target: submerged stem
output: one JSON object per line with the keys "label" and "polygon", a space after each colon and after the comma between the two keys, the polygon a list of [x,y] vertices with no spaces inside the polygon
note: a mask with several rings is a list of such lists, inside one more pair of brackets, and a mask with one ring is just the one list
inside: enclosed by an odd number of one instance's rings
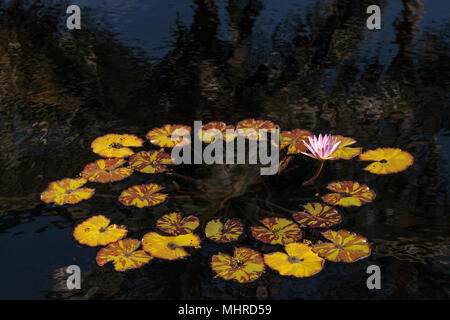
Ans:
{"label": "submerged stem", "polygon": [[266,203],[270,206],[272,206],[277,209],[281,211],[282,211],[292,214],[296,212],[291,210],[290,210],[280,206],[276,204],[269,201],[266,201]]}
{"label": "submerged stem", "polygon": [[320,164],[319,168],[312,178],[302,184],[302,186],[306,186],[311,184],[317,179],[321,172],[324,166],[325,160],[320,160]]}

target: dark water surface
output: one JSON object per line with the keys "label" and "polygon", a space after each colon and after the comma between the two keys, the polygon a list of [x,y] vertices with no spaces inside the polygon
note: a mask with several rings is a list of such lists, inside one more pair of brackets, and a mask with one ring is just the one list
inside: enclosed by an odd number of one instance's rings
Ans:
{"label": "dark water surface", "polygon": [[[450,295],[450,217],[449,213],[450,109],[449,5],[445,1],[431,0],[378,1],[208,0],[180,1],[81,0],[69,2],[82,7],[82,30],[70,32],[65,29],[65,1],[0,1],[0,299],[14,298],[229,299],[261,298],[280,299],[448,299]],[[72,206],[57,207],[43,204],[38,197],[50,182],[67,177],[77,177],[85,165],[99,158],[89,150],[92,140],[107,133],[133,133],[143,138],[148,130],[166,123],[193,125],[194,120],[226,122],[232,124],[249,117],[272,120],[284,129],[303,128],[317,133],[334,133],[355,138],[364,149],[380,147],[399,147],[415,156],[415,164],[404,172],[378,177],[362,170],[366,164],[354,160],[328,163],[314,188],[300,188],[301,183],[313,174],[318,163],[300,156],[290,166],[298,168],[285,175],[268,177],[263,184],[246,187],[249,193],[229,201],[228,214],[243,220],[247,227],[261,217],[254,205],[265,199],[294,211],[317,193],[325,194],[328,181],[353,180],[369,185],[377,194],[376,201],[359,208],[339,208],[345,219],[341,227],[367,237],[372,245],[372,256],[352,264],[326,263],[324,270],[312,278],[292,280],[267,270],[255,283],[240,285],[215,279],[209,265],[210,257],[217,252],[232,252],[233,245],[216,245],[204,239],[201,250],[193,250],[190,259],[175,262],[153,261],[139,270],[117,273],[110,264],[100,267],[95,264],[96,248],[82,247],[73,240],[72,229],[86,218],[100,213],[129,228],[129,237],[140,239],[145,233],[153,230],[157,217],[176,210],[199,216],[203,224],[217,214],[219,203],[229,194],[231,184],[243,177],[242,168],[235,168],[227,179],[217,166],[180,166],[177,171],[197,179],[207,190],[200,191],[190,182],[165,175],[137,175],[116,184],[95,185],[96,195],[88,201]],[[169,201],[159,206],[140,210],[122,206],[116,198],[124,188],[148,181],[163,184],[170,195]],[[75,292],[64,290],[65,276],[60,269],[73,264],[79,265],[83,271],[82,290]],[[366,7],[377,3],[382,9],[382,30],[369,32],[366,27]],[[373,263],[381,267],[383,289],[370,291],[366,286],[366,268]],[[274,249],[254,241],[248,232],[239,245],[251,246],[264,253]],[[202,193],[224,195],[206,201]],[[192,194],[178,194],[175,184]]]}

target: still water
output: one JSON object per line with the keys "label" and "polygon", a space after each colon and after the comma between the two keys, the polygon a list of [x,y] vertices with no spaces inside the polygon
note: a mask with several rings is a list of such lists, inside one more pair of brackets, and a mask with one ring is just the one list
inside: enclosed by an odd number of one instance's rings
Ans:
{"label": "still water", "polygon": [[[446,1],[428,0],[345,1],[187,0],[81,0],[73,2],[82,8],[82,30],[69,32],[65,26],[67,1],[0,1],[0,299],[97,298],[118,299],[448,299],[450,295],[450,241],[449,190],[450,164],[449,56],[450,12]],[[341,227],[367,237],[372,247],[372,256],[352,264],[327,263],[323,271],[308,279],[286,278],[267,270],[260,279],[250,284],[242,285],[214,278],[208,262],[213,254],[232,251],[233,245],[218,245],[206,240],[187,260],[173,262],[153,261],[138,270],[118,273],[109,264],[99,268],[94,261],[98,249],[81,246],[71,237],[74,227],[91,216],[102,213],[114,222],[128,226],[128,236],[139,239],[154,228],[156,220],[162,215],[176,210],[199,216],[203,224],[220,213],[217,208],[235,180],[244,174],[237,167],[228,181],[215,166],[182,166],[176,170],[200,181],[204,189],[198,190],[189,182],[165,175],[136,175],[122,182],[96,186],[96,196],[77,205],[58,207],[41,203],[39,195],[51,181],[79,175],[85,165],[99,158],[90,151],[90,144],[96,137],[109,133],[132,133],[144,138],[147,131],[167,123],[193,125],[194,120],[226,122],[232,124],[247,118],[269,119],[285,129],[302,128],[313,132],[338,134],[355,138],[363,148],[398,147],[411,153],[415,158],[414,165],[404,172],[386,176],[376,176],[362,170],[364,164],[355,160],[334,162],[326,166],[314,188],[305,190],[299,186],[314,173],[316,163],[302,157],[295,158],[289,175],[269,177],[262,186],[244,186],[251,191],[230,201],[228,215],[242,219],[247,227],[260,218],[253,205],[265,198],[294,211],[317,193],[323,195],[328,181],[355,180],[369,185],[378,194],[375,201],[362,207],[340,208],[344,221]],[[153,208],[137,209],[122,206],[116,200],[122,189],[149,181],[163,185],[171,196],[166,203]],[[82,271],[82,289],[75,292],[65,290],[64,266],[78,264]],[[366,7],[376,3],[382,8],[382,30],[369,32],[366,27]],[[382,290],[368,290],[366,268],[374,264],[380,266]],[[271,249],[254,241],[249,231],[240,242],[264,253]],[[206,201],[202,193],[223,195]],[[181,186],[189,194],[178,194],[176,186]]]}

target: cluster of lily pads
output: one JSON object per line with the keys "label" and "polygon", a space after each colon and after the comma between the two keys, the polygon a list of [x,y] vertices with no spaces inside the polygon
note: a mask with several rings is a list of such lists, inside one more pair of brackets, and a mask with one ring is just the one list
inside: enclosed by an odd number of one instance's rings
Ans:
{"label": "cluster of lily pads", "polygon": [[[367,185],[352,181],[339,181],[326,185],[331,192],[322,197],[323,203],[313,202],[304,205],[303,210],[292,214],[292,219],[280,217],[269,217],[260,221],[260,225],[251,227],[251,234],[257,240],[267,244],[284,246],[284,250],[263,255],[252,249],[244,247],[236,247],[232,256],[224,253],[219,253],[211,257],[211,268],[220,278],[246,283],[258,279],[267,266],[283,275],[298,277],[308,277],[322,271],[325,260],[349,263],[368,257],[372,251],[366,238],[345,230],[335,231],[328,229],[342,222],[342,217],[334,206],[360,206],[374,200],[377,195]],[[91,198],[96,190],[84,186],[89,182],[108,183],[120,181],[132,175],[134,171],[149,174],[165,173],[173,162],[171,156],[163,148],[172,148],[184,140],[180,131],[191,133],[190,126],[168,124],[148,131],[146,139],[163,149],[135,152],[132,147],[143,147],[144,141],[136,136],[128,134],[108,134],[94,140],[91,145],[93,151],[103,158],[87,165],[77,179],[67,178],[50,183],[48,187],[41,195],[42,201],[59,205],[74,204]],[[169,260],[181,259],[190,256],[185,247],[200,248],[201,238],[194,232],[200,225],[200,219],[192,215],[184,217],[177,211],[163,215],[157,220],[156,227],[159,231],[146,233],[141,240],[126,238],[128,228],[110,223],[109,219],[102,215],[93,216],[78,225],[73,232],[74,239],[83,245],[104,247],[98,251],[96,260],[99,267],[112,261],[116,271],[123,271],[138,268],[155,258]],[[349,137],[325,135],[314,136],[309,130],[296,129],[281,132],[279,146],[283,152],[279,175],[294,157],[303,154],[319,161],[320,165],[315,175],[303,185],[310,184],[319,176],[325,161],[343,159],[348,160],[358,156],[361,161],[373,161],[364,169],[374,174],[388,174],[402,171],[412,165],[413,157],[407,152],[397,148],[380,148],[362,153],[362,148],[352,146],[357,141]],[[266,139],[259,130],[279,129],[278,125],[268,120],[247,119],[238,123],[236,127],[220,122],[206,123],[197,134],[204,143],[212,143],[217,136],[229,143],[240,134],[251,140]],[[117,200],[124,205],[140,208],[157,206],[167,199],[168,194],[160,193],[164,186],[152,183],[130,187],[122,192]],[[204,233],[208,240],[218,243],[238,242],[245,229],[241,220],[217,218],[207,222]],[[302,240],[305,228],[320,230],[327,242]],[[181,138],[172,140],[172,134]],[[230,135],[230,129],[234,129],[235,133]],[[214,132],[222,133],[216,136]]]}

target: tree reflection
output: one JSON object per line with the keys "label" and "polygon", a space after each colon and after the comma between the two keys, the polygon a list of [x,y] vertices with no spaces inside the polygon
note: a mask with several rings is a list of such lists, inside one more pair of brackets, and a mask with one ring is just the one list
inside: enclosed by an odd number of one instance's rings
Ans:
{"label": "tree reflection", "polygon": [[[42,2],[18,0],[7,6],[3,2],[0,13],[0,111],[2,118],[0,142],[1,187],[2,212],[38,206],[38,195],[49,181],[77,175],[86,163],[95,159],[88,146],[94,138],[110,131],[130,132],[141,135],[153,127],[169,122],[190,124],[195,120],[220,120],[232,123],[247,117],[269,118],[285,129],[297,127],[319,132],[337,133],[355,138],[365,147],[394,145],[403,146],[416,155],[417,160],[411,174],[392,176],[388,180],[366,175],[364,180],[376,190],[388,190],[377,201],[376,209],[389,224],[387,213],[393,210],[404,228],[410,228],[417,215],[426,212],[431,216],[428,221],[419,220],[439,235],[441,216],[449,204],[442,148],[436,137],[440,130],[448,130],[447,102],[449,57],[448,36],[442,32],[448,25],[426,30],[419,30],[425,4],[417,0],[403,0],[403,12],[394,26],[385,25],[397,35],[393,45],[383,38],[377,45],[399,50],[388,65],[377,56],[368,62],[362,51],[371,35],[365,28],[366,9],[373,1],[321,1],[301,9],[292,9],[280,19],[274,19],[275,26],[269,35],[261,36],[260,20],[268,11],[266,2],[255,0],[229,0],[223,14],[219,9],[221,4],[212,0],[195,0],[192,25],[187,26],[175,20],[170,52],[155,62],[139,49],[124,45],[115,34],[88,20],[81,31],[69,32],[61,29],[62,6],[49,6]],[[156,279],[153,273],[167,274],[164,270],[167,266],[149,266],[157,271],[142,270],[116,279],[111,268],[95,268],[85,277],[89,287],[74,297],[122,297],[148,291],[149,287],[169,281],[184,283],[180,289],[152,289],[157,294],[175,297],[202,296],[202,292],[218,290],[215,282],[194,271],[203,266],[203,256],[195,256],[190,266],[173,266],[171,270],[182,270],[176,279]],[[273,190],[293,191],[277,200],[285,206],[298,206],[298,201],[288,200],[304,196],[292,186],[309,174],[307,162],[297,159],[303,168],[282,179],[274,179],[256,191],[256,202],[271,195]],[[108,205],[119,221],[126,221],[138,236],[141,222],[153,223],[153,218],[130,215],[138,213],[115,208],[114,198],[103,203],[91,204],[96,209]],[[223,194],[212,202],[174,201],[173,206],[207,214],[217,209],[229,194]],[[201,173],[205,184],[215,192],[229,182],[214,169],[192,168],[183,173]],[[267,284],[251,286],[241,292],[231,285],[219,293],[228,298],[226,290],[233,291],[232,297],[255,297],[257,291],[264,291]],[[369,236],[384,225],[378,220],[371,222],[361,216],[350,221]],[[354,163],[336,163],[341,179],[353,179],[359,166]],[[72,226],[94,210],[90,207],[77,215],[66,208],[59,212]],[[232,204],[236,214],[241,210],[251,211],[254,202]],[[230,30],[230,39],[223,39],[217,34],[221,26]],[[125,290],[122,279],[143,279]],[[335,170],[324,171],[324,180],[336,179]],[[164,181],[170,184],[174,181],[183,187],[186,183],[171,177]],[[55,288],[54,296],[68,298],[74,294],[59,294]],[[389,231],[395,236],[403,234],[405,229]],[[383,8],[389,6],[387,1],[374,1]],[[237,170],[232,178],[239,180],[242,173]],[[112,279],[100,284],[102,278]],[[111,282],[115,290],[107,289]],[[101,287],[95,293],[92,287]]]}

